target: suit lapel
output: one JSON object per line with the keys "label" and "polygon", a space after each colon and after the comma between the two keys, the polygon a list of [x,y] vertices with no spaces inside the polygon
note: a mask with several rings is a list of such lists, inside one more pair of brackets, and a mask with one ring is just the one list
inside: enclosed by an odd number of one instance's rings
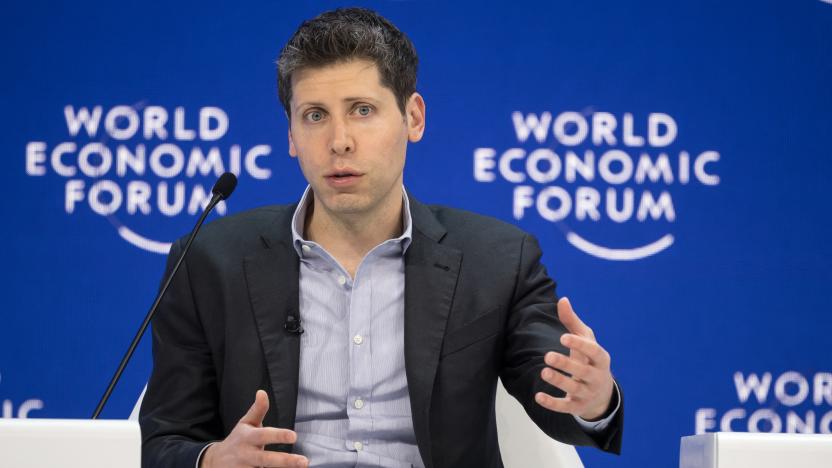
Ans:
{"label": "suit lapel", "polygon": [[405,255],[405,365],[411,404],[414,429],[422,458],[428,467],[432,466],[430,447],[430,423],[429,418],[432,392],[447,321],[452,305],[462,259],[462,251],[440,244],[446,232],[427,207],[411,199],[411,214],[414,227],[412,241]]}
{"label": "suit lapel", "polygon": [[299,317],[299,259],[291,244],[291,235],[279,239],[275,233],[287,233],[293,210],[289,210],[289,217],[277,221],[272,227],[271,233],[260,236],[265,248],[245,259],[245,272],[249,295],[275,400],[278,427],[293,428],[295,419],[297,398],[300,344],[300,336],[288,333],[283,326],[288,315]]}

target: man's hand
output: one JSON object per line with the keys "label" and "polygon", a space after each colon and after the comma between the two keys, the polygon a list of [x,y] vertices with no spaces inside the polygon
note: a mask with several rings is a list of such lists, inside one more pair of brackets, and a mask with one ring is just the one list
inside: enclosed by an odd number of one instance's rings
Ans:
{"label": "man's hand", "polygon": [[[614,384],[610,369],[610,354],[597,343],[593,332],[574,312],[568,299],[563,297],[557,304],[558,317],[570,333],[561,336],[561,343],[570,350],[569,357],[553,351],[545,355],[544,360],[547,365],[541,372],[542,379],[550,384],[563,390],[567,394],[561,398],[555,398],[543,392],[538,392],[535,397],[537,403],[550,410],[574,415],[589,421],[600,419],[608,409],[614,392]],[[557,370],[565,372],[570,375],[565,375]]]}
{"label": "man's hand", "polygon": [[268,397],[265,391],[258,390],[253,404],[247,412],[240,420],[226,439],[208,447],[203,455],[200,466],[202,468],[301,467],[308,467],[308,460],[303,456],[285,453],[265,451],[264,446],[270,444],[293,444],[296,440],[296,434],[292,430],[261,426],[269,407]]}

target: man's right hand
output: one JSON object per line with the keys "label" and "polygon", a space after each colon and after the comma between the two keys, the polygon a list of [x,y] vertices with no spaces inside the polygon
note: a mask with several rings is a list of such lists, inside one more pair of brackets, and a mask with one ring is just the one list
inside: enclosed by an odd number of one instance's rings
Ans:
{"label": "man's right hand", "polygon": [[290,430],[270,427],[263,427],[262,423],[269,407],[268,397],[265,391],[258,390],[253,404],[247,412],[240,420],[225,440],[210,445],[204,453],[200,464],[200,468],[240,468],[263,467],[308,467],[308,461],[305,457],[293,454],[278,452],[265,451],[263,446],[271,444],[294,444],[297,437],[295,432]]}

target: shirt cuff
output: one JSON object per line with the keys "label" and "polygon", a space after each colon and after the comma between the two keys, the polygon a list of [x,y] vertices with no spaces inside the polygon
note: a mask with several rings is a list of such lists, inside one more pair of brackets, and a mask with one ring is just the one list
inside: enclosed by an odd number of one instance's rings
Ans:
{"label": "shirt cuff", "polygon": [[614,384],[616,404],[615,409],[606,417],[597,421],[588,421],[576,415],[573,415],[576,420],[581,427],[583,429],[587,432],[594,433],[599,433],[604,431],[617,414],[619,410],[621,402],[620,392],[618,388],[617,382],[614,381]]}
{"label": "shirt cuff", "polygon": [[200,465],[202,457],[205,452],[210,446],[215,444],[217,442],[211,442],[203,447],[201,451],[200,451],[196,460],[195,467],[196,468],[200,468]]}

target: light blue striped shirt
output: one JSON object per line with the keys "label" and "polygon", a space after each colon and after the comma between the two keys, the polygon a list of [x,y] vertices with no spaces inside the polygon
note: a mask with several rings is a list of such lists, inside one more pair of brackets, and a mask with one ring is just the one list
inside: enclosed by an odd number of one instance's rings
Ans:
{"label": "light blue striped shirt", "polygon": [[294,246],[300,257],[300,314],[305,332],[301,337],[299,382],[295,429],[297,434],[296,451],[309,459],[311,467],[372,467],[399,468],[424,467],[418,448],[413,428],[404,357],[404,254],[411,241],[412,227],[408,197],[403,195],[403,233],[376,246],[363,258],[353,278],[322,246],[303,237],[307,209],[312,200],[312,191],[307,188],[293,217],[292,228]]}

